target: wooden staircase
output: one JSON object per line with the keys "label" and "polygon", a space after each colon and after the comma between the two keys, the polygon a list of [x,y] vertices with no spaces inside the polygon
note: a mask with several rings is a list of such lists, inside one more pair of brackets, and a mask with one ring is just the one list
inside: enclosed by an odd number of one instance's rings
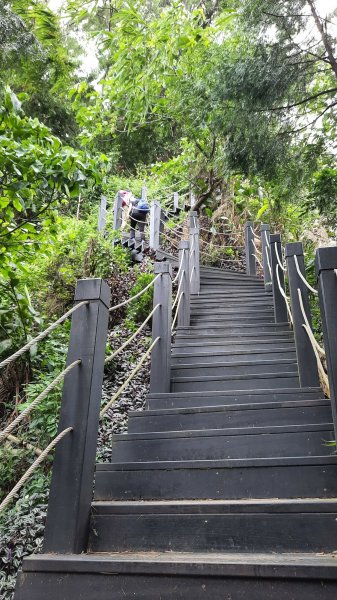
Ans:
{"label": "wooden staircase", "polygon": [[336,600],[337,593],[337,459],[329,443],[334,437],[330,402],[319,388],[300,388],[293,334],[287,323],[275,324],[271,297],[258,277],[221,271],[213,268],[201,268],[201,292],[191,300],[191,326],[178,328],[172,351],[171,392],[148,395],[148,411],[130,413],[128,433],[113,436],[111,463],[97,465],[88,552],[80,555],[40,555],[26,559],[18,581],[15,600],[132,600],[200,600]]}

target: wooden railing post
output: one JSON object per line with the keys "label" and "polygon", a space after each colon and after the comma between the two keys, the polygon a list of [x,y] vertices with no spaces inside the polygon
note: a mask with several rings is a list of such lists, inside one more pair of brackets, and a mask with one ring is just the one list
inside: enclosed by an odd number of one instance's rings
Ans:
{"label": "wooden railing post", "polygon": [[71,327],[67,365],[80,358],[81,363],[66,376],[63,389],[59,428],[59,432],[69,427],[74,428],[72,432],[63,438],[56,448],[53,469],[44,541],[44,553],[79,553],[86,551],[89,528],[89,521],[92,498],[101,395],[110,301],[111,296],[110,289],[104,280],[99,279],[78,280],[75,296],[75,302],[90,301],[73,313]]}
{"label": "wooden railing post", "polygon": [[190,269],[190,294],[198,294],[200,291],[200,261],[199,238],[199,228],[197,212],[192,210],[190,213]]}
{"label": "wooden railing post", "polygon": [[122,224],[122,198],[121,194],[117,191],[114,202],[114,215],[113,226],[114,230],[118,230],[121,228]]}
{"label": "wooden railing post", "polygon": [[337,270],[337,246],[333,247],[319,248],[316,253],[316,274],[318,278],[318,289],[325,349],[330,391],[331,403],[336,438],[337,440]]}
{"label": "wooden railing post", "polygon": [[189,252],[190,246],[188,241],[181,240],[179,244],[179,265],[182,264],[178,284],[178,288],[183,295],[179,306],[178,317],[178,326],[185,327],[190,325],[190,283],[189,278],[190,274],[189,265]]}
{"label": "wooden railing post", "polygon": [[305,268],[302,242],[288,243],[285,248],[285,256],[287,263],[287,268],[293,325],[299,374],[300,383],[301,387],[319,387],[320,385],[316,357],[307,333],[302,325],[305,323],[300,304],[298,289],[301,294],[305,313],[311,327],[311,315],[308,290],[305,284],[299,275],[296,266],[294,257],[296,256],[299,269],[305,278]]}
{"label": "wooden railing post", "polygon": [[106,225],[106,220],[107,204],[107,200],[106,196],[102,195],[101,194],[100,206],[99,204],[98,225],[98,231],[101,232],[101,231],[104,233]]}
{"label": "wooden railing post", "polygon": [[270,234],[270,241],[271,266],[272,272],[272,284],[274,304],[275,322],[278,323],[286,323],[288,320],[287,308],[286,301],[280,290],[278,280],[280,285],[285,293],[285,288],[284,273],[279,264],[277,258],[277,252],[282,262],[282,255],[281,238],[280,234]]}
{"label": "wooden railing post", "polygon": [[156,200],[152,202],[150,209],[150,247],[155,251],[159,249],[160,245],[160,236],[161,214],[161,210],[160,203]]}
{"label": "wooden railing post", "polygon": [[261,224],[261,230],[260,228],[261,236],[262,251],[263,267],[264,283],[266,291],[271,292],[272,290],[272,275],[271,268],[270,245],[270,224]]}
{"label": "wooden railing post", "polygon": [[251,220],[245,223],[245,243],[246,265],[246,273],[249,275],[256,275],[256,263],[254,243],[254,224]]}
{"label": "wooden railing post", "polygon": [[174,192],[173,195],[173,211],[174,213],[178,213],[179,211],[179,194],[178,192]]}
{"label": "wooden railing post", "polygon": [[154,289],[153,306],[160,305],[153,315],[152,322],[152,337],[153,341],[158,337],[160,338],[152,350],[151,359],[150,393],[166,393],[170,391],[171,350],[171,334],[172,312],[172,266],[167,262],[156,262],[154,271],[155,275],[161,274],[154,284]]}

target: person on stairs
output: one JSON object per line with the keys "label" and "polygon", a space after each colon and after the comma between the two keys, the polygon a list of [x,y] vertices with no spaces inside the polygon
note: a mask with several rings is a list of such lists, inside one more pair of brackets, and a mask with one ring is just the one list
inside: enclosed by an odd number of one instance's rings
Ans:
{"label": "person on stairs", "polygon": [[135,239],[137,226],[140,233],[140,239],[141,241],[145,240],[145,228],[147,215],[150,210],[150,208],[146,200],[142,198],[138,199],[131,195],[129,203],[129,211],[131,231],[130,232],[130,240]]}

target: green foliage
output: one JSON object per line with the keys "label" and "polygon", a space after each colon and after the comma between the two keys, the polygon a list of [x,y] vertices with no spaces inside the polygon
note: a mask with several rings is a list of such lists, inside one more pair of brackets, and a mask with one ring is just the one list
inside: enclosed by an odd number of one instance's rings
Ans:
{"label": "green foliage", "polygon": [[[129,319],[137,323],[144,321],[151,311],[153,307],[153,286],[152,286],[139,297],[133,301],[128,305],[127,315]],[[135,284],[130,291],[130,297],[135,295],[144,289],[154,278],[153,274],[147,273],[143,273],[138,276]]]}
{"label": "green foliage", "polygon": [[17,572],[22,563],[24,557],[42,550],[43,537],[46,514],[47,492],[44,490],[18,500],[8,511],[0,515],[0,587],[2,600],[11,600],[13,596]]}
{"label": "green foliage", "polygon": [[328,223],[334,227],[337,227],[337,168],[326,167],[314,174],[312,188],[309,201],[310,205],[318,209],[320,213],[327,218]]}

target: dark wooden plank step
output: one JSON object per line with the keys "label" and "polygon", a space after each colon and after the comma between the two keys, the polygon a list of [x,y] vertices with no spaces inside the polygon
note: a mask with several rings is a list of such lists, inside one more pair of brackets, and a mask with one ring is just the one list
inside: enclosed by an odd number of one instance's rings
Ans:
{"label": "dark wooden plank step", "polygon": [[300,387],[297,369],[293,371],[284,373],[280,372],[269,372],[254,374],[248,372],[244,375],[191,377],[182,377],[171,380],[171,392],[198,391],[202,390],[207,391],[227,391],[260,389],[291,388]]}
{"label": "dark wooden plank step", "polygon": [[157,433],[123,434],[112,436],[112,463],[152,461],[174,461],[185,460],[189,461],[204,460],[252,458],[285,457],[320,455],[330,455],[333,451],[328,443],[334,440],[333,424],[306,425],[293,425],[295,426],[237,428],[221,430],[161,432]]}
{"label": "dark wooden plank step", "polygon": [[337,498],[337,456],[316,457],[308,456],[306,457],[297,457],[257,459],[194,461],[173,461],[126,463],[122,464],[114,463],[98,464],[96,469],[95,500],[157,500],[204,499],[277,498]]}
{"label": "dark wooden plank step", "polygon": [[245,404],[250,403],[288,401],[316,399],[324,399],[324,394],[320,388],[284,388],[275,389],[263,389],[259,388],[247,390],[223,391],[202,392],[198,391],[190,392],[183,392],[156,394],[148,394],[147,399],[148,407],[155,409],[178,408],[217,406],[225,404]]}
{"label": "dark wooden plank step", "polygon": [[212,348],[205,351],[202,347],[199,351],[192,352],[188,352],[188,348],[185,348],[185,352],[179,352],[177,347],[172,350],[171,361],[171,365],[205,363],[221,362],[232,363],[254,360],[261,361],[268,359],[272,361],[287,359],[290,359],[296,362],[296,351],[294,346],[289,346],[289,349],[276,348],[275,350],[270,348],[266,349],[265,347],[258,349],[242,349],[241,351],[235,350],[231,352]]}
{"label": "dark wooden plank step", "polygon": [[185,409],[134,411],[129,412],[128,433],[194,430],[217,429],[248,427],[258,427],[292,425],[309,423],[316,424],[332,421],[330,401],[324,400],[303,400],[295,402],[282,402],[235,405],[225,405],[217,407],[205,407]]}
{"label": "dark wooden plank step", "polygon": [[89,544],[89,552],[171,551],[176,552],[269,552],[334,552],[336,545],[337,523],[337,501],[330,500],[307,503],[300,501],[296,503],[279,502],[276,507],[274,502],[266,502],[260,503],[252,500],[238,503],[204,502],[197,501],[193,504],[169,503],[117,503],[94,503]]}
{"label": "dark wooden plank step", "polygon": [[171,366],[171,380],[173,383],[180,378],[189,377],[202,377],[215,376],[219,377],[226,376],[252,374],[258,374],[270,372],[273,373],[284,373],[286,372],[297,373],[297,367],[296,358],[290,359],[286,358],[273,360],[271,359],[257,360],[252,357],[251,360],[238,360],[235,362],[218,361],[215,356],[212,362],[205,363],[199,362],[195,364],[183,364]]}
{"label": "dark wooden plank step", "polygon": [[215,352],[213,353],[224,352],[233,352],[234,354],[248,351],[257,352],[261,350],[270,350],[271,353],[275,347],[276,350],[284,349],[294,350],[294,340],[291,336],[281,338],[277,337],[271,337],[256,339],[249,339],[248,342],[246,338],[227,341],[225,338],[219,340],[218,338],[207,341],[203,340],[199,342],[184,338],[185,343],[183,343],[176,338],[172,348],[172,355],[185,353],[188,354],[199,354],[202,350],[206,353]]}

